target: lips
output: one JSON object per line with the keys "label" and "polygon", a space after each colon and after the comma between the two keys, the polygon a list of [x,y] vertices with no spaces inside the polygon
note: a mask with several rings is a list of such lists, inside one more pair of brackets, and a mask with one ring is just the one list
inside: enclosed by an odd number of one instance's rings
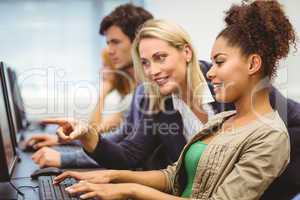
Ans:
{"label": "lips", "polygon": [[115,59],[111,59],[113,63],[118,63],[118,59],[116,57]]}
{"label": "lips", "polygon": [[224,87],[224,83],[213,83],[213,88],[215,93],[216,92],[223,88]]}
{"label": "lips", "polygon": [[169,78],[167,75],[166,77],[162,77],[156,78],[153,80],[160,86],[162,86],[168,82],[168,78]]}

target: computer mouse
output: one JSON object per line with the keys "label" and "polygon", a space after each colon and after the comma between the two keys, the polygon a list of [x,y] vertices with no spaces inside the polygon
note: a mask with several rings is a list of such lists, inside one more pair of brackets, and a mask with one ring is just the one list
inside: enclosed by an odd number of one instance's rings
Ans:
{"label": "computer mouse", "polygon": [[33,179],[37,179],[40,176],[49,176],[58,175],[62,173],[63,171],[64,170],[54,167],[46,167],[48,168],[43,168],[35,170],[31,175],[32,180]]}

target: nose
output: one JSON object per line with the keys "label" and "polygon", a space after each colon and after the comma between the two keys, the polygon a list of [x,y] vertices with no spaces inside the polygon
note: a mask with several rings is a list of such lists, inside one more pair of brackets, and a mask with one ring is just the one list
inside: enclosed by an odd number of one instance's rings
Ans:
{"label": "nose", "polygon": [[153,78],[154,77],[160,74],[161,70],[159,66],[156,64],[152,64],[150,67],[150,74]]}
{"label": "nose", "polygon": [[109,55],[113,55],[115,52],[114,48],[110,45],[108,45],[107,50],[108,48],[108,53]]}
{"label": "nose", "polygon": [[215,78],[216,74],[215,67],[216,66],[212,65],[208,72],[206,74],[207,78],[211,80]]}

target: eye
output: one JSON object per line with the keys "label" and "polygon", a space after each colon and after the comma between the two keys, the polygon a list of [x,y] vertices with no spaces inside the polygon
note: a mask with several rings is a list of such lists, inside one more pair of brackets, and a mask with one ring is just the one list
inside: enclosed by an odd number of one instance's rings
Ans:
{"label": "eye", "polygon": [[220,66],[226,61],[221,60],[217,60],[215,61],[216,65]]}
{"label": "eye", "polygon": [[141,65],[142,65],[144,69],[145,67],[145,69],[150,67],[150,62],[148,60],[144,59],[141,60]]}
{"label": "eye", "polygon": [[114,45],[117,45],[121,43],[121,41],[117,39],[111,39],[113,40],[110,41],[108,42]]}
{"label": "eye", "polygon": [[160,54],[155,57],[155,61],[159,62],[160,63],[166,62],[165,61],[168,56],[167,54]]}

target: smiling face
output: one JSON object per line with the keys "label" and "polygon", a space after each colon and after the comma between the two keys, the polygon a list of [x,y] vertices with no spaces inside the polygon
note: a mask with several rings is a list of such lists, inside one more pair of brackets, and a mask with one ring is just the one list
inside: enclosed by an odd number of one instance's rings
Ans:
{"label": "smiling face", "polygon": [[[139,44],[139,52],[141,59],[141,63],[144,70],[146,76],[152,81],[159,86],[160,93],[163,95],[170,95],[168,94],[179,92],[180,88],[182,90],[186,90],[186,86],[187,60],[190,60],[192,54],[188,47],[182,50],[179,50],[173,47],[166,42],[162,40],[155,38],[142,38]],[[182,91],[180,92],[186,92]]]}
{"label": "smiling face", "polygon": [[209,71],[208,70],[207,76],[211,81],[214,87],[215,96],[217,101],[222,102],[235,102],[243,96],[247,92],[249,92],[250,88],[250,84],[249,68],[249,64],[248,60],[245,56],[241,55],[240,49],[237,47],[233,47],[228,44],[226,39],[222,37],[217,38],[212,48],[211,57],[213,65]]}
{"label": "smiling face", "polygon": [[125,67],[126,67],[132,63],[131,54],[130,52],[132,43],[131,42],[129,37],[123,33],[121,29],[117,26],[113,25],[105,31],[104,35],[105,35],[107,43],[108,52],[112,62],[115,66],[117,69],[121,69]]}

